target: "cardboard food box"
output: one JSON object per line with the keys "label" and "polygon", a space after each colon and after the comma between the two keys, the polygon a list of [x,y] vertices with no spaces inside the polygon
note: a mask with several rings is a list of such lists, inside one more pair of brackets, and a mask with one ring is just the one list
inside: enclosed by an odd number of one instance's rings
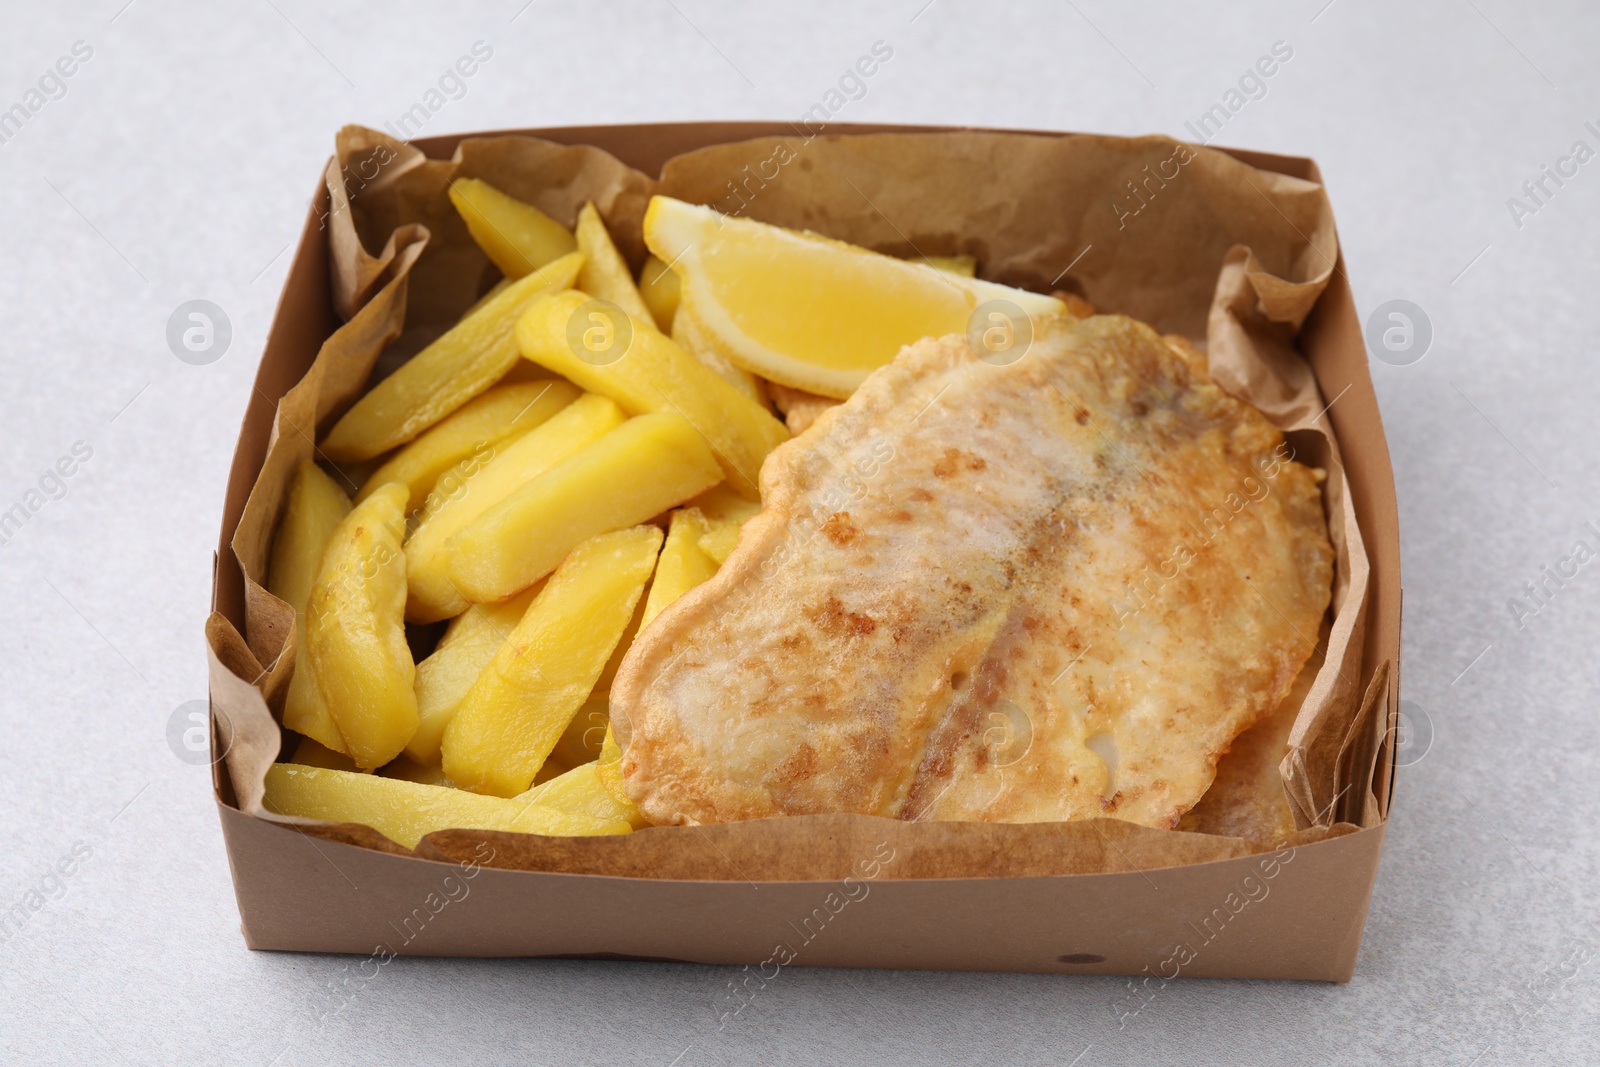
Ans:
{"label": "cardboard food box", "polygon": [[[1394,484],[1359,324],[1316,165],[1307,159],[1189,146],[1165,139],[859,125],[812,130],[778,122],[542,129],[400,142],[367,130],[347,129],[313,200],[269,335],[230,472],[209,625],[215,793],[247,943],[251,948],[393,955],[538,956],[747,964],[741,998],[787,965],[1131,974],[1129,1012],[1175,976],[1348,980],[1353,972],[1392,795],[1401,598]],[[1227,822],[1159,831],[1112,819],[1033,825],[919,823],[848,814],[643,830],[623,837],[557,839],[465,830],[438,831],[407,850],[367,827],[282,818],[262,807],[262,775],[284,744],[277,716],[293,662],[293,611],[262,588],[267,549],[294,463],[359,393],[375,365],[417,351],[493,283],[494,273],[452,214],[443,190],[454,175],[482,176],[567,222],[592,198],[635,268],[643,257],[638,222],[654,190],[766,221],[810,228],[895,254],[976,255],[981,277],[1046,291],[1056,287],[1208,344],[1218,382],[1267,411],[1309,462],[1330,471],[1323,491],[1339,565],[1320,663],[1286,722],[1272,802],[1293,821],[1271,839],[1230,836]]]}

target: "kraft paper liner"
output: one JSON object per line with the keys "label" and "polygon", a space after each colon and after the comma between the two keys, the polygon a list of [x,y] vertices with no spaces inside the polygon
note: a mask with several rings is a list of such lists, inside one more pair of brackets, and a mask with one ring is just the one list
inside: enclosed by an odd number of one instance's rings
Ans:
{"label": "kraft paper liner", "polygon": [[433,236],[416,267],[405,327],[440,334],[500,276],[487,256],[476,246],[447,195],[450,182],[459,177],[480,177],[507,194],[530,203],[571,229],[584,202],[592,199],[622,253],[637,268],[643,261],[642,218],[656,182],[601,150],[585,146],[564,146],[530,137],[489,137],[464,140],[450,161],[429,160],[416,148],[376,131],[353,126],[339,131],[330,179],[343,172],[347,182],[363,182],[362,174],[376,173],[347,202],[346,211],[333,210],[333,235],[355,243],[352,252],[336,241],[332,250],[337,305],[346,319],[343,307],[361,305],[364,247],[382,247],[393,232],[409,224],[422,224]]}
{"label": "kraft paper liner", "polygon": [[[231,542],[247,576],[247,635],[252,650],[263,663],[273,662],[294,630],[293,610],[263,589],[272,536],[296,468],[304,460],[318,455],[314,443],[331,410],[359,397],[371,367],[385,347],[398,338],[405,311],[408,269],[415,263],[428,233],[422,229],[400,255],[396,277],[326,341],[308,373],[278,404],[265,461]],[[359,487],[346,478],[342,487],[352,495]]]}
{"label": "kraft paper liner", "polygon": [[242,811],[260,810],[265,770],[281,748],[282,732],[267,705],[265,694],[257,682],[264,671],[232,624],[219,613],[212,613],[207,622],[209,693],[216,726],[215,750],[225,762]]}
{"label": "kraft paper liner", "polygon": [[[1333,627],[1325,645],[1326,660],[1302,706],[1280,771],[1297,827],[1304,828],[1334,819],[1341,788],[1337,762],[1359,717],[1355,714],[1361,693],[1360,676],[1370,569],[1350,496],[1346,491],[1337,440],[1309,364],[1294,351],[1290,321],[1272,316],[1294,314],[1296,326],[1311,309],[1304,296],[1281,284],[1271,286],[1275,305],[1260,294],[1260,264],[1249,249],[1237,247],[1229,251],[1217,281],[1208,330],[1208,356],[1213,379],[1229,393],[1247,398],[1289,435],[1301,461],[1325,469],[1324,500],[1330,540],[1337,555],[1332,603]],[[1330,254],[1322,278],[1324,284],[1336,259]]]}
{"label": "kraft paper liner", "polygon": [[[655,827],[605,839],[549,838],[503,832],[446,830],[433,832],[417,843],[418,856],[453,863],[485,855],[480,843],[491,844],[493,858],[482,862],[489,867],[671,880],[772,881],[835,881],[856,873],[861,858],[883,843],[894,849],[894,877],[915,879],[958,877],[1043,877],[1070,871],[1121,873],[1246,856],[1262,850],[1245,840],[1154,829],[1112,819],[1093,819],[1095,832],[1065,836],[1055,831],[1058,824],[911,823],[865,815],[818,815],[688,827]],[[1288,848],[1343,836],[1358,829],[1347,822],[1298,832],[1279,843]]]}
{"label": "kraft paper liner", "polygon": [[1392,664],[1386,660],[1377,666],[1337,758],[1337,781],[1343,783],[1344,796],[1335,798],[1334,809],[1337,817],[1364,827],[1376,825],[1382,820],[1381,810],[1372,784],[1376,781],[1377,761],[1382,747],[1380,734],[1376,729],[1376,718],[1384,712],[1392,674]]}
{"label": "kraft paper liner", "polygon": [[[263,467],[232,543],[246,576],[246,643],[224,621],[211,627],[213,695],[240,810],[329,839],[405,852],[365,827],[282,818],[261,808],[264,773],[282,747],[273,709],[294,661],[292,612],[263,589],[269,545],[295,466],[313,454],[311,436],[354,402],[385,348],[413,348],[402,334],[438,335],[497,278],[447,200],[453,177],[478,176],[570,224],[584,200],[594,200],[627,258],[640,262],[642,212],[654,190],[900,254],[973,254],[983,277],[1036,289],[1067,288],[1105,310],[1132,314],[1167,332],[1203,337],[1219,384],[1258,405],[1290,435],[1302,458],[1329,471],[1324,493],[1336,555],[1335,613],[1325,666],[1301,710],[1283,774],[1301,836],[1311,841],[1340,833],[1340,760],[1357,720],[1356,686],[1368,567],[1336,450],[1309,367],[1292,349],[1292,338],[1329,279],[1337,251],[1330,208],[1319,185],[1248,166],[1219,152],[1155,137],[1134,139],[968,132],[765,138],[686,153],[668,161],[659,183],[601,151],[513,135],[463,140],[451,160],[434,160],[376,131],[346,128],[328,174],[334,205],[328,220],[334,307],[349,321],[329,338],[306,377],[283,399]],[[1029,873],[1062,874],[1204,862],[1266,848],[1270,842],[1142,828],[1106,819],[1027,826],[901,823],[866,816],[840,815],[695,828],[657,828],[619,838],[546,839],[521,835],[503,854],[538,870],[673,870],[679,878],[726,880],[730,856],[759,869],[780,840],[784,871],[827,870],[830,845],[852,823],[888,824],[927,860],[927,877],[984,877],[1013,869],[999,856],[1024,855]],[[439,853],[485,834],[457,829],[425,838],[419,854]],[[719,848],[694,848],[709,832]]]}
{"label": "kraft paper liner", "polygon": [[1051,136],[965,131],[775,138],[715,146],[680,156],[666,163],[658,192],[770,223],[809,229],[895,255],[975,255],[982,278],[1040,291],[1068,287],[1103,309],[1139,318],[1163,333],[1205,338],[1218,265],[1236,244],[1250,247],[1257,258],[1252,277],[1272,318],[1298,328],[1325,285],[1338,251],[1331,209],[1320,185],[1259,170],[1212,149],[1194,148],[1164,137]]}

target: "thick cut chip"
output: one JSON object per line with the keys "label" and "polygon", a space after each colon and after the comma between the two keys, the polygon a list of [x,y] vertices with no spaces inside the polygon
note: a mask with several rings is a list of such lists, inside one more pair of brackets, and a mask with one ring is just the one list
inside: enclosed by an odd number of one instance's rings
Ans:
{"label": "thick cut chip", "polygon": [[518,279],[577,249],[577,241],[571,231],[535,207],[508,195],[479,179],[463,178],[451,182],[449,197],[474,240],[508,279]]}
{"label": "thick cut chip", "polygon": [[768,453],[790,435],[769,411],[714,373],[669,338],[652,329],[634,330],[624,351],[593,353],[573,341],[572,326],[589,297],[580,291],[547,294],[533,303],[516,328],[523,356],[590,391],[609,396],[632,415],[670,411],[687,420],[707,440],[734,487],[751,500],[759,499],[759,471]]}
{"label": "thick cut chip", "polygon": [[700,542],[710,528],[706,517],[697,507],[675,509],[671,515],[668,531],[641,619],[641,629],[649,624],[669,605],[689,590],[709,579],[717,570],[718,562],[706,555],[700,547]]}
{"label": "thick cut chip", "polygon": [[[636,617],[633,633],[624,636],[629,649],[639,630],[677,600],[715,574],[718,565],[699,550],[698,541],[705,529],[708,513],[715,522],[742,522],[759,511],[759,505],[752,504],[722,484],[694,499],[697,506],[673,511],[668,537],[658,561],[647,599],[641,604],[642,614]],[[621,752],[610,725],[610,692],[624,657],[615,656],[578,717],[589,722],[582,735],[586,746],[597,728],[604,727],[594,765],[600,784],[618,803],[634,808],[621,775]]]}
{"label": "thick cut chip", "polygon": [[614,732],[608,722],[603,738],[600,752],[595,765],[603,787],[621,803],[634,804],[622,775],[622,752],[615,738]]}
{"label": "thick cut chip", "polygon": [[1120,316],[1046,321],[1028,353],[1006,366],[978,361],[962,337],[917,343],[767,463],[764,505],[721,570],[638,636],[612,688],[613,719],[627,792],[652,824],[716,822],[788,814],[855,812],[894,817],[1025,822],[1108,816],[1168,828],[1206,792],[1218,759],[1238,734],[1278,705],[1311,652],[1330,597],[1332,560],[1316,472],[1292,461],[1287,441],[1256,409],[1232,399],[1210,381],[1202,358],[1188,359],[1145,326]]}
{"label": "thick cut chip", "polygon": [[529,790],[517,799],[560,811],[610,821],[626,821],[636,829],[648,825],[632,803],[615,797],[604,786],[595,763],[587,762]]}
{"label": "thick cut chip", "polygon": [[[640,600],[631,623],[618,644],[589,697],[557,745],[555,755],[564,757],[573,767],[602,757],[605,739],[610,737],[609,722],[610,691],[625,655],[639,631],[678,598],[713,575],[718,565],[700,550],[697,542],[712,522],[739,522],[760,509],[722,484],[696,498],[718,517],[712,520],[697,506],[672,511],[667,535],[645,597]],[[612,792],[620,798],[625,798],[617,778]]]}
{"label": "thick cut chip", "polygon": [[978,305],[998,300],[1032,317],[1060,314],[1063,304],[1054,298],[953,274],[922,263],[908,262],[814,234],[721,215],[713,209],[655,195],[644,219],[644,235],[651,252],[674,265],[683,286],[678,315],[690,317],[708,340],[736,364],[765,378],[821,395],[845,398],[874,370],[890,362],[902,347],[925,337],[965,332]]}
{"label": "thick cut chip", "polygon": [[742,524],[728,520],[708,520],[705,531],[698,539],[698,546],[704,555],[715,565],[720,567],[729,557],[736,547]]}
{"label": "thick cut chip", "polygon": [[306,643],[306,605],[324,554],[335,529],[351,509],[351,501],[335,481],[309,459],[297,469],[285,509],[274,538],[268,578],[268,590],[296,610],[296,659],[283,711],[283,725],[341,754],[345,744],[318,687]]}
{"label": "thick cut chip", "polygon": [[468,600],[449,578],[450,539],[529,482],[626,423],[626,417],[612,400],[588,393],[499,453],[479,469],[458,468],[458,473],[441,479],[441,491],[435,492],[405,548],[409,591],[407,616],[414,621],[435,621],[465,612]]}
{"label": "thick cut chip", "polygon": [[463,789],[509,797],[525,791],[588,695],[625,629],[653,569],[663,535],[657,526],[640,526],[594,537],[575,548],[548,582],[457,709],[446,730],[442,746],[444,771]]}
{"label": "thick cut chip", "polygon": [[369,826],[401,845],[411,849],[427,834],[442,829],[482,829],[556,836],[592,836],[632,832],[632,825],[623,819],[609,820],[510,799],[483,796],[452,788],[375,775],[276,763],[266,773],[264,804],[271,811],[281,815],[335,822],[351,822]]}
{"label": "thick cut chip", "polygon": [[551,761],[559,760],[567,766],[575,768],[598,758],[604,737],[609,727],[609,692],[624,656],[643,624],[650,597],[660,573],[661,560],[658,556],[656,569],[644,595],[640,597],[633,615],[585,702],[576,714],[552,752]]}
{"label": "thick cut chip", "polygon": [[688,501],[686,506],[698,508],[709,520],[729,520],[742,524],[761,510],[760,504],[746,499],[726,483],[722,483]]}
{"label": "thick cut chip", "polygon": [[608,301],[622,309],[630,318],[635,328],[651,329],[655,323],[652,313],[638,291],[626,263],[616,248],[593,202],[586,202],[579,214],[575,233],[584,262],[576,283],[577,288],[597,299]]}
{"label": "thick cut chip", "polygon": [[404,753],[420,765],[437,766],[440,761],[440,746],[443,733],[460,702],[521,619],[537,591],[536,586],[504,602],[471,605],[463,614],[453,618],[435,650],[417,665],[415,683],[419,720],[418,726]]}
{"label": "thick cut chip", "polygon": [[635,417],[527,483],[448,540],[445,550],[447,582],[470,601],[495,600],[510,596],[552,572],[572,550],[587,538],[644,522],[717,483],[722,475],[703,438],[679,415],[663,413]]}
{"label": "thick cut chip", "polygon": [[355,500],[359,502],[381,485],[401,481],[410,489],[407,512],[420,508],[444,472],[476,455],[485,463],[500,442],[516,438],[538,427],[580,396],[577,388],[562,380],[499,385],[473,400],[410,443],[370,476]]}
{"label": "thick cut chip", "polygon": [[673,334],[673,325],[679,301],[680,290],[677,276],[663,261],[651,254],[643,266],[638,283],[639,292],[660,331],[669,335]]}
{"label": "thick cut chip", "polygon": [[539,295],[549,289],[570,288],[582,264],[582,256],[574,252],[521,278],[468,313],[452,328],[373,387],[337,422],[320,446],[327,456],[336,462],[368,460],[410,440],[492,386],[515,365],[519,356],[514,327],[522,314]]}
{"label": "thick cut chip", "polygon": [[400,482],[381,487],[349,513],[333,533],[307,604],[307,648],[318,685],[338,728],[345,750],[359,768],[372,769],[391,761],[409,741],[419,722],[413,686],[415,667],[404,630],[405,566],[401,548],[407,490]]}

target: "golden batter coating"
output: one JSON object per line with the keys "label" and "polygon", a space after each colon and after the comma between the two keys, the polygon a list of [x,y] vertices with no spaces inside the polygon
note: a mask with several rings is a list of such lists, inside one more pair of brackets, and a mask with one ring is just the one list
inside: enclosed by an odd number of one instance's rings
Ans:
{"label": "golden batter coating", "polygon": [[1177,830],[1238,837],[1264,844],[1279,842],[1295,834],[1296,825],[1278,766],[1289,750],[1289,740],[1297,715],[1324,660],[1323,652],[1328,628],[1325,623],[1318,651],[1307,661],[1281,705],[1242,733],[1217,763],[1214,781],[1199,802],[1181,817]]}
{"label": "golden batter coating", "polygon": [[1332,565],[1317,472],[1292,461],[1285,439],[1259,412],[1210,383],[1203,355],[1168,344],[1146,326],[1118,315],[1041,322],[1030,350],[1006,366],[978,360],[960,336],[917,342],[767,460],[761,475],[764,505],[717,576],[676,602],[636,639],[611,691],[626,790],[652,823],[710,823],[788,814],[859,812],[909,819],[1048,821],[1105,815],[1168,828],[1204,794],[1229,743],[1282,700],[1313,649],[1330,596]]}

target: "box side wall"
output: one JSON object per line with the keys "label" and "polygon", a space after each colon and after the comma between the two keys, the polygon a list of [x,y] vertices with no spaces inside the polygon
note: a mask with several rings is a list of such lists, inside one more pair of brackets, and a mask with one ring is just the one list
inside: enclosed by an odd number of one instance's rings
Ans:
{"label": "box side wall", "polygon": [[1350,976],[1383,835],[1382,826],[1281,853],[1141,873],[1035,878],[782,883],[685,882],[465,868],[373,851],[311,837],[219,805],[250,947],[259,949],[469,956],[584,956],[760,966],[786,945],[796,965],[1346,981]]}
{"label": "box side wall", "polygon": [[[1144,873],[1053,878],[881,882],[828,921],[827,932],[806,940],[801,964],[1135,974],[1168,958],[1181,935],[1177,918],[1198,926],[1256,871],[1248,859]],[[407,953],[441,955],[608,955],[759,964],[771,955],[774,932],[800,938],[828,891],[821,883],[765,883],[758,894],[748,883],[672,883],[483,869],[471,882],[474,905],[443,913],[403,947]],[[243,814],[226,802],[232,792],[219,780],[219,808],[247,941],[254,948],[366,952],[404,936],[406,921],[455,868],[319,840]],[[1198,976],[1347,980],[1353,965],[1383,837],[1381,827],[1299,849],[1258,905],[1253,902],[1181,972]],[[329,298],[326,236],[320,224],[328,194],[319,186],[264,352],[230,477],[217,570],[215,608],[243,629],[243,582],[228,543],[265,452],[275,403],[308,368],[323,340],[338,326]],[[1338,275],[1307,330],[1305,345],[1327,396],[1355,382],[1334,420],[1342,439],[1351,423],[1347,457],[1362,523],[1393,529],[1392,481],[1349,288]],[[672,154],[723,141],[795,132],[783,123],[719,123],[507,131],[603,147],[652,174]],[[1315,173],[1310,161],[1235,152],[1258,165],[1305,175]],[[1374,603],[1374,620],[1398,610],[1397,547],[1383,569],[1395,592]],[[430,154],[449,154],[459,137],[418,142]],[[828,132],[916,131],[933,127],[839,127]],[[1063,956],[1105,958],[1087,963],[1061,963]],[[1387,647],[1380,636],[1368,642],[1375,652]]]}
{"label": "box side wall", "polygon": [[1382,734],[1373,790],[1386,817],[1394,774],[1391,718],[1399,700],[1401,587],[1398,514],[1392,466],[1368,364],[1365,342],[1341,256],[1339,266],[1302,332],[1301,348],[1312,364],[1324,397],[1333,402],[1327,412],[1341,443],[1346,476],[1354,500],[1371,569],[1368,616],[1361,677],[1367,678],[1385,659],[1392,664],[1386,713],[1379,716],[1374,726]]}
{"label": "box side wall", "polygon": [[[306,373],[323,343],[340,324],[332,305],[325,220],[331,200],[324,181],[319,180],[291,261],[252,386],[227,481],[218,547],[213,563],[212,610],[226,617],[242,635],[245,629],[245,585],[242,571],[230,543],[266,455],[278,402]],[[219,758],[212,763],[214,794],[232,805],[236,798],[224,764]],[[212,752],[220,752],[216,722],[212,720]]]}
{"label": "box side wall", "polygon": [[323,342],[340,325],[331,303],[326,228],[322,225],[330,201],[326,187],[320,181],[293,256],[261,357],[237,443],[227,485],[218,550],[219,561],[211,606],[244,631],[244,579],[229,544],[265,458],[278,401],[308,370]]}

